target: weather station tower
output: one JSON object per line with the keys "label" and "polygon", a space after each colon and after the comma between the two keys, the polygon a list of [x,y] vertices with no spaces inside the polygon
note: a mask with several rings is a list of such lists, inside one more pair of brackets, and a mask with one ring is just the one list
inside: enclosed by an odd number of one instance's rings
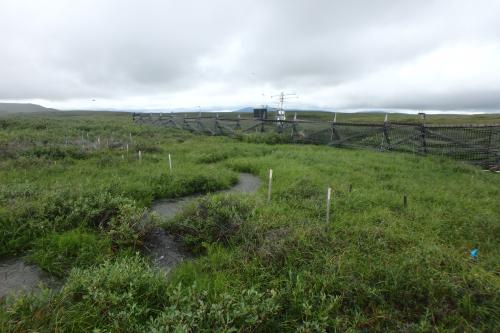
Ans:
{"label": "weather station tower", "polygon": [[294,93],[287,93],[281,92],[280,94],[271,96],[271,98],[276,98],[276,96],[279,100],[279,106],[276,112],[276,120],[281,121],[282,121],[286,120],[286,114],[283,106],[286,99],[297,98],[299,97]]}

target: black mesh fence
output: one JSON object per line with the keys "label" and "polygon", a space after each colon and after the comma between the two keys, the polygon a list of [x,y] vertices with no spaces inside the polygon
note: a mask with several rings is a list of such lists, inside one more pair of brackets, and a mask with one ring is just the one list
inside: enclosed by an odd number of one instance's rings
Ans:
{"label": "black mesh fence", "polygon": [[172,115],[133,113],[133,119],[136,123],[175,127],[176,128],[211,135],[237,136],[247,134],[270,134],[280,136],[280,141],[299,143],[319,144],[340,147],[371,148],[377,150],[399,151],[425,155],[426,154],[440,155],[467,161],[487,167],[500,165],[500,125],[428,125],[412,123],[396,123],[392,122],[376,123],[350,123],[325,121],[293,120],[280,121],[268,119],[259,119],[236,117],[201,116],[195,117]]}

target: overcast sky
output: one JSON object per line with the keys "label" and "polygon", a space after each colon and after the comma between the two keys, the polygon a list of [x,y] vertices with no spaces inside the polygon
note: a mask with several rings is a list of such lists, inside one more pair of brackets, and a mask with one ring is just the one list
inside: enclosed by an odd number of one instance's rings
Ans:
{"label": "overcast sky", "polygon": [[276,103],[270,96],[281,91],[298,93],[299,98],[289,102],[288,107],[310,107],[332,109],[384,108],[454,110],[500,110],[500,0],[344,0],[261,1],[229,0],[170,1],[162,0],[0,0],[0,101],[28,101],[61,108],[167,108],[209,106],[233,107]]}

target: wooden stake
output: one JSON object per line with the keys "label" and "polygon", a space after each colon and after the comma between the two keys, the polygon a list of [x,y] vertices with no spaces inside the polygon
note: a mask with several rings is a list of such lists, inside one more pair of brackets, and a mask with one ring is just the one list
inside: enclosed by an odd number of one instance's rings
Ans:
{"label": "wooden stake", "polygon": [[142,154],[140,150],[139,149],[138,154],[139,162],[143,161],[142,160]]}
{"label": "wooden stake", "polygon": [[331,198],[331,189],[332,188],[328,187],[327,192],[326,213],[326,221],[328,224],[330,220],[330,216]]}
{"label": "wooden stake", "polygon": [[128,156],[129,150],[129,146],[130,145],[126,144],[126,150]]}
{"label": "wooden stake", "polygon": [[407,196],[405,193],[403,199],[404,208],[407,208],[408,204],[408,201]]}
{"label": "wooden stake", "polygon": [[271,200],[272,186],[272,179],[273,171],[271,168],[269,171],[269,176],[268,193],[268,202],[272,201]]}
{"label": "wooden stake", "polygon": [[168,154],[169,166],[170,174],[172,174],[172,165],[171,154]]}
{"label": "wooden stake", "polygon": [[349,186],[349,193],[352,192],[353,186],[351,183]]}

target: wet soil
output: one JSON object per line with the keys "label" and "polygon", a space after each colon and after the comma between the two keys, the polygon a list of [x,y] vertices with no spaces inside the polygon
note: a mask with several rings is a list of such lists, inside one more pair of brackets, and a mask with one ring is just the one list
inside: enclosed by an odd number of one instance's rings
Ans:
{"label": "wet soil", "polygon": [[[19,258],[11,258],[0,261],[0,299],[23,292],[34,292],[39,291],[42,285],[53,289],[60,287],[60,282],[43,271],[39,267],[27,263]],[[168,273],[174,267],[181,262],[192,257],[186,249],[170,235],[165,233],[164,229],[160,228],[155,228],[145,237],[145,251],[153,260],[156,265]],[[160,200],[153,203],[151,211],[155,212],[164,218],[168,219],[172,218],[185,207],[188,203],[197,198],[201,197],[201,195],[194,195],[175,200]],[[260,179],[250,174],[240,173],[238,183],[229,190],[220,191],[219,193],[251,193],[256,191],[259,187],[261,183]]]}
{"label": "wet soil", "polygon": [[[155,228],[145,237],[144,244],[146,254],[151,257],[156,266],[168,273],[174,267],[182,261],[192,258],[189,252],[172,236],[165,233],[164,229],[160,228]],[[152,206],[151,211],[156,213],[166,219],[171,219],[179,212],[190,202],[203,195],[193,195],[175,200],[159,200],[154,202]],[[217,193],[251,193],[256,191],[259,187],[261,183],[259,178],[250,174],[245,173],[241,173],[237,184],[231,188]]]}
{"label": "wet soil", "polygon": [[28,264],[21,259],[17,258],[5,259],[7,260],[0,261],[0,299],[4,298],[9,295],[14,295],[23,292],[34,292],[39,290],[42,285],[51,288],[57,287],[59,284],[57,280],[53,278],[36,266]]}

